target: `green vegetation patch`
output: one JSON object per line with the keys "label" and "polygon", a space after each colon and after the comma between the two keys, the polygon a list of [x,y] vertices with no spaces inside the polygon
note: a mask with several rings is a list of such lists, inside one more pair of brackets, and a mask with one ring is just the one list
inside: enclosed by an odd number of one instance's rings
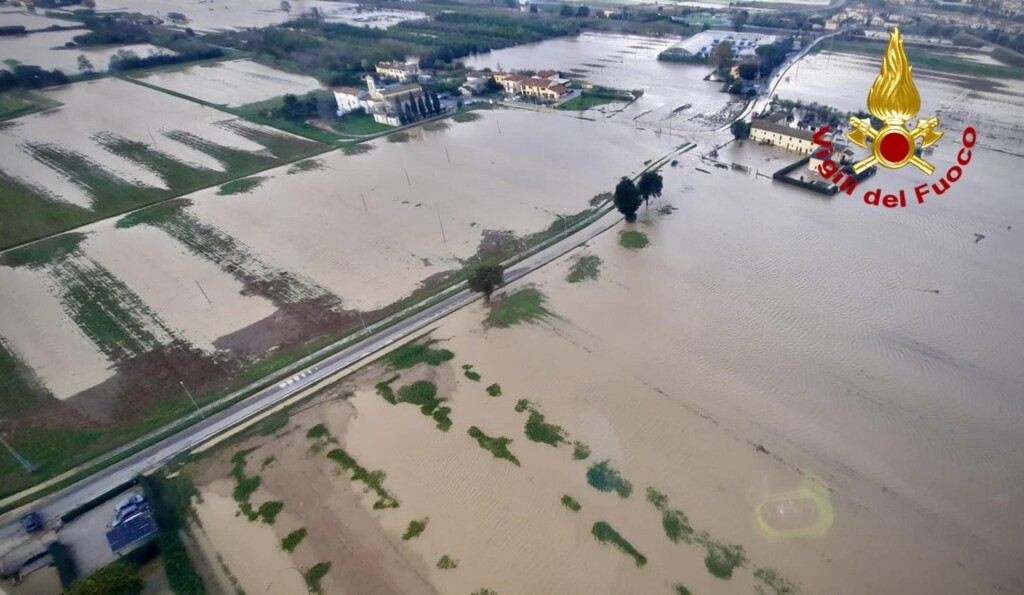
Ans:
{"label": "green vegetation patch", "polygon": [[371,151],[376,147],[368,143],[358,143],[360,144],[347,145],[342,148],[343,153],[348,156],[364,154]]}
{"label": "green vegetation patch", "polygon": [[575,259],[566,278],[569,283],[578,283],[588,280],[597,280],[600,275],[602,260],[598,255],[582,255]]}
{"label": "green vegetation patch", "polygon": [[376,383],[375,388],[377,392],[384,400],[393,405],[398,404],[398,399],[390,385],[399,379],[401,375],[395,375],[387,380]]}
{"label": "green vegetation patch", "polygon": [[692,543],[694,539],[694,531],[685,514],[680,510],[668,508],[668,497],[653,487],[647,487],[647,500],[662,513],[662,525],[667,537],[674,543]]}
{"label": "green vegetation patch", "polygon": [[459,123],[472,122],[480,119],[483,117],[481,115],[471,112],[461,112],[454,115],[451,119]]}
{"label": "green vegetation patch", "polygon": [[454,358],[454,353],[446,349],[436,349],[431,346],[440,342],[436,338],[423,341],[416,341],[402,345],[388,354],[387,359],[393,369],[407,369],[421,363],[425,363],[432,366],[437,366]]}
{"label": "green vegetation patch", "polygon": [[324,424],[320,423],[310,428],[307,432],[307,438],[311,439],[330,438],[330,433]]}
{"label": "green vegetation patch", "polygon": [[445,130],[450,128],[450,124],[442,121],[433,121],[427,123],[422,126],[423,129],[427,131],[440,131]]}
{"label": "green vegetation patch", "polygon": [[486,388],[487,393],[492,397],[498,397],[502,395],[502,391],[500,385],[496,383],[493,383]]}
{"label": "green vegetation patch", "polygon": [[42,271],[56,287],[59,299],[65,312],[86,337],[114,362],[145,354],[173,341],[175,335],[156,313],[126,284],[97,262],[84,254],[80,247],[86,236],[80,233],[68,233],[9,251],[0,257],[0,263],[9,266],[24,266]]}
{"label": "green vegetation patch", "polygon": [[681,584],[677,583],[673,585],[673,591],[678,595],[692,595],[691,591],[687,588]]}
{"label": "green vegetation patch", "polygon": [[35,93],[25,90],[14,90],[0,93],[0,122],[62,105],[58,102],[45,95]]}
{"label": "green vegetation patch", "polygon": [[281,544],[282,549],[290,553],[294,552],[297,547],[307,535],[307,528],[300,528],[290,533],[284,538],[282,539]]}
{"label": "green vegetation patch", "polygon": [[575,499],[568,495],[562,495],[561,502],[564,507],[574,512],[578,512],[582,507],[580,503]]}
{"label": "green vegetation patch", "polygon": [[363,136],[381,133],[394,129],[394,127],[376,122],[372,115],[366,114],[359,115],[349,114],[332,124],[332,128],[337,131],[344,134],[358,136]]}
{"label": "green vegetation patch", "polygon": [[621,231],[619,238],[619,244],[624,247],[629,249],[636,250],[642,249],[646,247],[650,244],[648,237],[644,233],[633,230]]}
{"label": "green vegetation patch", "polygon": [[240,512],[251,520],[256,520],[259,514],[253,510],[250,500],[253,494],[257,491],[261,484],[261,480],[259,476],[248,477],[245,472],[246,458],[254,449],[248,449],[237,452],[232,458],[232,476],[235,480],[235,487],[233,491],[233,498],[238,503]]}
{"label": "green vegetation patch", "polygon": [[98,570],[89,576],[80,578],[65,591],[65,595],[130,595],[141,593],[145,585],[145,581],[138,575],[135,566],[126,560],[118,560]]}
{"label": "green vegetation patch", "polygon": [[525,425],[525,434],[531,441],[543,443],[556,447],[560,444],[566,442],[565,438],[566,434],[565,430],[559,426],[545,422],[545,415],[535,408],[531,408],[528,419]]}
{"label": "green vegetation patch", "polygon": [[612,467],[608,459],[599,463],[594,463],[588,470],[586,474],[587,482],[593,487],[599,491],[604,492],[615,492],[622,498],[628,498],[632,492],[632,483],[622,477],[618,470]]}
{"label": "green vegetation patch", "polygon": [[261,471],[265,470],[272,464],[277,461],[275,456],[271,455],[271,456],[265,458],[261,465]]}
{"label": "green vegetation patch", "polygon": [[0,383],[0,416],[11,415],[26,411],[37,405],[41,400],[52,396],[38,379],[32,369],[25,364],[0,338],[0,378],[4,379]]}
{"label": "green vegetation patch", "polygon": [[218,189],[217,194],[223,196],[228,195],[245,194],[250,192],[261,185],[265,181],[264,177],[256,177],[244,178],[232,181],[224,184]]}
{"label": "green vegetation patch", "polygon": [[473,365],[469,364],[466,364],[461,367],[463,368],[465,377],[471,380],[478,382],[481,380],[481,375],[473,370]]}
{"label": "green vegetation patch", "polygon": [[590,456],[591,452],[590,447],[586,444],[580,441],[573,441],[573,454],[572,456],[574,460],[585,460]]}
{"label": "green vegetation patch", "polygon": [[508,445],[512,443],[512,439],[504,437],[489,437],[475,426],[471,426],[467,433],[477,441],[479,446],[484,449],[490,451],[495,458],[508,460],[517,466],[521,466],[519,461],[508,449]]}
{"label": "green vegetation patch", "polygon": [[282,502],[278,501],[269,501],[262,504],[256,512],[255,516],[268,525],[273,525],[276,519],[276,516],[282,511],[284,506]]}
{"label": "green vegetation patch", "polygon": [[445,570],[450,569],[454,569],[458,567],[458,561],[445,554],[438,561],[436,566],[440,569]]}
{"label": "green vegetation patch", "polygon": [[292,164],[287,171],[288,175],[296,174],[311,171],[326,169],[326,165],[321,159],[306,159]]}
{"label": "green vegetation patch", "polygon": [[526,399],[519,399],[516,404],[514,408],[515,411],[520,413],[525,411],[531,406],[531,402]]}
{"label": "green vegetation patch", "polygon": [[725,543],[711,538],[706,532],[702,531],[695,536],[693,540],[705,547],[705,565],[707,569],[713,576],[725,580],[731,579],[734,569],[743,566],[747,563],[747,559],[744,548],[739,545]]}
{"label": "green vegetation patch", "polygon": [[390,143],[405,143],[411,141],[411,136],[407,132],[401,131],[403,132],[398,132],[388,135],[385,139]]}
{"label": "green vegetation patch", "polygon": [[759,595],[792,595],[798,592],[798,586],[780,575],[776,570],[758,567],[754,572],[754,578],[759,582],[755,584],[755,592]]}
{"label": "green vegetation patch", "polygon": [[442,399],[437,398],[437,387],[430,381],[418,381],[413,384],[401,387],[398,391],[396,403],[408,403],[418,406],[423,414],[432,417],[437,423],[437,428],[446,432],[453,426],[449,415],[452,409],[445,407],[441,407]]}
{"label": "green vegetation patch", "polygon": [[637,566],[642,567],[646,564],[647,560],[645,556],[638,551],[624,538],[607,523],[602,521],[594,524],[592,529],[592,533],[597,540],[604,544],[612,544],[621,551],[633,557]]}
{"label": "green vegetation patch", "polygon": [[331,566],[331,562],[321,562],[302,573],[308,589],[313,593],[321,594],[321,580],[328,572]]}
{"label": "green vegetation patch", "polygon": [[429,522],[429,517],[422,520],[414,520],[410,521],[406,530],[402,536],[402,540],[408,541],[419,536],[426,528]]}
{"label": "green vegetation patch", "polygon": [[492,326],[505,328],[525,322],[532,322],[555,316],[552,312],[545,307],[546,297],[539,290],[532,288],[524,288],[492,304],[486,321]]}
{"label": "green vegetation patch", "polygon": [[573,98],[558,105],[557,109],[569,111],[583,111],[601,105],[618,101],[617,99],[610,97],[588,94],[585,92],[579,96]]}
{"label": "green vegetation patch", "polygon": [[361,482],[365,484],[364,492],[372,491],[377,494],[378,499],[374,504],[373,509],[399,508],[400,501],[383,486],[386,475],[382,470],[368,471],[342,449],[338,448],[328,452],[327,457],[337,463],[346,471],[353,471],[350,479],[354,482]]}

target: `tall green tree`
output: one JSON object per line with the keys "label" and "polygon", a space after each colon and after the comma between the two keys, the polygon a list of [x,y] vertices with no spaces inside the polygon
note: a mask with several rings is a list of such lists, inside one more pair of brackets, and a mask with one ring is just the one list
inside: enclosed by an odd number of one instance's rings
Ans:
{"label": "tall green tree", "polygon": [[437,94],[435,92],[431,92],[429,97],[432,108],[433,113],[436,114],[440,113],[441,109],[440,101]]}
{"label": "tall green tree", "polygon": [[494,290],[503,283],[504,269],[501,265],[483,265],[474,270],[468,281],[468,285],[472,291],[484,293],[486,301],[489,301]]}
{"label": "tall green tree", "polygon": [[735,139],[740,140],[748,138],[750,133],[750,124],[741,120],[738,120],[732,124],[731,129]]}
{"label": "tall green tree", "polygon": [[589,7],[585,5],[581,5],[576,11],[575,16],[583,18],[588,17],[590,13]]}
{"label": "tall green tree", "polygon": [[575,13],[575,11],[571,5],[563,4],[560,10],[560,16],[565,17],[572,17]]}
{"label": "tall green tree", "polygon": [[661,196],[663,187],[663,179],[661,175],[654,171],[647,171],[642,174],[637,184],[637,189],[646,204],[649,204],[649,200],[652,196],[656,198]]}
{"label": "tall green tree", "polygon": [[418,110],[421,116],[425,117],[429,115],[430,109],[426,105],[422,96],[418,96],[416,100]]}
{"label": "tall green tree", "polygon": [[714,49],[709,57],[711,64],[717,68],[726,68],[731,65],[732,57],[732,45],[727,41],[721,41]]}
{"label": "tall green tree", "polygon": [[624,215],[627,222],[632,222],[636,221],[636,213],[641,203],[641,195],[632,179],[623,176],[617,185],[614,192],[614,203],[617,209]]}

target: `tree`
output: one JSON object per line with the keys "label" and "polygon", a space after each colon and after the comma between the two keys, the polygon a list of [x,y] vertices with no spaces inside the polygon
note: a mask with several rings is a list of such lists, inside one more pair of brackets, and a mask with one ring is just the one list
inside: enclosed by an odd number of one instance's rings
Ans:
{"label": "tree", "polygon": [[732,124],[731,129],[735,139],[742,140],[749,137],[750,129],[750,124],[741,120],[738,120]]}
{"label": "tree", "polygon": [[749,17],[749,13],[745,10],[734,15],[732,20],[733,26],[735,31],[740,32],[743,28],[747,21]]}
{"label": "tree", "polygon": [[280,7],[282,11],[284,11],[290,15],[291,6],[289,1],[287,0],[282,0],[280,4]]}
{"label": "tree", "polygon": [[589,17],[590,11],[589,7],[585,5],[581,5],[576,11],[576,17],[584,18]]}
{"label": "tree", "polygon": [[539,10],[538,6],[534,3],[530,3],[529,8],[529,12],[532,13],[537,13],[540,11]]}
{"label": "tree", "polygon": [[90,73],[94,72],[94,67],[90,60],[83,54],[79,54],[77,61],[78,65],[78,70],[83,73]]}
{"label": "tree", "polygon": [[760,65],[752,62],[745,62],[747,63],[740,64],[738,68],[739,75],[741,79],[750,80],[755,80],[760,69]]}
{"label": "tree", "polygon": [[441,105],[438,96],[435,92],[430,92],[430,101],[431,101],[434,113],[436,114],[441,112]]}
{"label": "tree", "polygon": [[732,49],[731,44],[727,41],[721,41],[714,49],[710,57],[711,63],[714,66],[718,68],[724,68],[730,65],[732,57]]}
{"label": "tree", "polygon": [[572,6],[564,3],[561,7],[559,14],[563,17],[571,17],[576,13]]}
{"label": "tree", "polygon": [[494,290],[503,283],[504,269],[501,265],[483,265],[474,270],[468,281],[469,288],[473,291],[484,293],[486,301],[489,301]]}
{"label": "tree", "polygon": [[656,198],[661,196],[663,187],[663,179],[661,175],[654,171],[647,171],[642,174],[637,184],[637,190],[642,197],[645,203],[649,204],[649,198],[653,196]]}
{"label": "tree", "polygon": [[627,177],[622,177],[615,189],[614,196],[614,203],[617,209],[624,215],[627,222],[632,222],[636,221],[636,213],[641,203],[641,199],[639,191],[633,181]]}
{"label": "tree", "polygon": [[423,96],[417,96],[417,106],[420,114],[424,117],[428,116],[430,111],[426,104],[425,104]]}

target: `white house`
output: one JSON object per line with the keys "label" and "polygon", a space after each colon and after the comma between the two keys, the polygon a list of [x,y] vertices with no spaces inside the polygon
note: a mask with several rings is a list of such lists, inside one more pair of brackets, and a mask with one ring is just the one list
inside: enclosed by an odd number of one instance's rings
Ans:
{"label": "white house", "polygon": [[763,144],[769,144],[802,153],[810,154],[816,146],[813,141],[813,133],[769,121],[765,119],[757,119],[751,124],[750,135],[751,139]]}
{"label": "white house", "polygon": [[368,105],[369,95],[367,91],[351,87],[335,87],[333,90],[337,105],[337,112],[338,116],[342,116],[355,110],[360,108],[367,109]]}

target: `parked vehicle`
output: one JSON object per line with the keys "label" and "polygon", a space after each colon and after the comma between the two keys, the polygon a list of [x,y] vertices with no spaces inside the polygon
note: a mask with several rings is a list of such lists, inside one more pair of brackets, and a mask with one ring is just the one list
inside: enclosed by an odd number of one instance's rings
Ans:
{"label": "parked vehicle", "polygon": [[28,534],[32,534],[41,530],[44,526],[42,518],[39,514],[33,511],[28,513],[21,517],[20,522],[23,530]]}
{"label": "parked vehicle", "polygon": [[115,513],[116,513],[129,506],[142,506],[145,502],[145,496],[141,494],[136,494],[122,500],[117,503],[115,507]]}
{"label": "parked vehicle", "polygon": [[128,505],[120,509],[115,513],[115,517],[110,526],[112,528],[118,526],[128,519],[144,510],[144,507],[137,504],[128,504]]}

